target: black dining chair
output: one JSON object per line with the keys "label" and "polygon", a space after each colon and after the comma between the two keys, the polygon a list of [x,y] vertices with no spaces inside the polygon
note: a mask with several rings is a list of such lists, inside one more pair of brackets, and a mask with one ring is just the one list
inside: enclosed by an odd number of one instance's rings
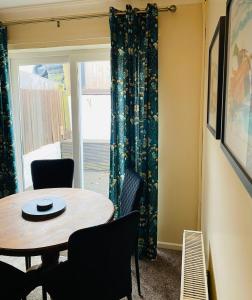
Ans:
{"label": "black dining chair", "polygon": [[31,164],[31,172],[33,184],[34,189],[57,188],[68,187],[72,187],[74,168],[74,161],[71,159],[51,159],[47,160],[34,160]]}
{"label": "black dining chair", "polygon": [[40,285],[40,281],[36,280],[38,279],[37,274],[33,272],[29,273],[25,273],[18,269],[4,262],[0,261],[0,274],[1,280],[0,295],[0,299],[7,300],[21,300],[19,299],[25,300],[27,295],[37,286]]}
{"label": "black dining chair", "polygon": [[109,223],[77,231],[70,236],[68,243],[68,260],[49,270],[44,275],[43,284],[53,300],[77,299],[108,300],[117,300],[127,296],[127,300],[132,300],[131,261],[131,255],[135,248],[135,245],[138,234],[139,214],[137,210],[127,215]]}
{"label": "black dining chair", "polygon": [[143,181],[141,177],[134,171],[131,169],[127,169],[125,173],[125,175],[119,201],[120,205],[120,216],[123,216],[133,211],[134,210],[139,210],[140,206],[140,199],[142,195]]}
{"label": "black dining chair", "polygon": [[[31,172],[33,184],[33,189],[57,188],[62,187],[72,187],[74,168],[74,161],[71,159],[50,159],[46,160],[34,160],[31,164]],[[29,269],[31,266],[31,257],[26,257],[26,269]]]}
{"label": "black dining chair", "polygon": [[[143,181],[141,177],[135,172],[131,169],[127,169],[125,173],[125,175],[119,203],[120,203],[120,216],[123,216],[128,214],[134,210],[139,210],[140,206],[140,199],[142,195],[143,189]],[[139,296],[141,296],[140,271],[139,273],[138,247],[138,241],[136,241],[134,252],[135,261],[136,275]]]}
{"label": "black dining chair", "polygon": [[[49,159],[47,160],[34,160],[31,164],[31,172],[33,184],[33,189],[58,188],[72,188],[74,169],[74,161],[71,159]],[[31,257],[25,257],[26,271],[31,267]],[[46,300],[46,294],[43,288],[43,299]]]}

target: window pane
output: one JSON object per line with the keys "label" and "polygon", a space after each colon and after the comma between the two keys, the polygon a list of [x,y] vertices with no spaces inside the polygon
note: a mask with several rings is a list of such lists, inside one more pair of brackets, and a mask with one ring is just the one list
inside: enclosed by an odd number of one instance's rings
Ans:
{"label": "window pane", "polygon": [[82,63],[80,64],[81,72],[81,88],[82,94],[88,95],[89,94],[106,94],[110,95],[110,62],[108,61],[99,61],[97,62],[88,62]]}
{"label": "window pane", "polygon": [[[32,187],[32,183],[30,167],[32,160],[45,159],[61,158],[64,156],[72,157],[72,147],[71,108],[70,86],[69,77],[69,64],[48,64],[44,65],[40,64],[38,65],[28,65],[19,67],[20,108],[22,133],[23,164],[24,184],[24,188],[28,189]],[[68,142],[68,152],[62,155],[62,142]]]}
{"label": "window pane", "polygon": [[111,100],[110,93],[110,65],[108,61],[100,61],[98,62],[86,62],[80,64],[81,71],[82,96],[81,94],[82,108],[82,121],[83,143],[84,165],[83,169],[84,173],[84,188],[101,193],[108,197],[109,179],[110,147]]}

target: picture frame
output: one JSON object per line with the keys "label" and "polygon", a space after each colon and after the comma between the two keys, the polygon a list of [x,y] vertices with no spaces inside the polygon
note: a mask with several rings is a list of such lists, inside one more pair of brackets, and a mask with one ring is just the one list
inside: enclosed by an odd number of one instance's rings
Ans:
{"label": "picture frame", "polygon": [[251,38],[252,28],[252,2],[244,0],[227,0],[226,21],[225,55],[224,78],[224,84],[223,101],[222,118],[221,147],[238,176],[250,195],[252,197],[252,81],[251,77],[252,67],[252,42]]}
{"label": "picture frame", "polygon": [[207,126],[210,131],[216,139],[220,139],[221,131],[221,119],[222,115],[221,112],[222,108],[223,86],[223,78],[224,58],[225,36],[225,16],[221,16],[218,23],[213,36],[209,49],[209,54],[208,77],[208,89],[207,112]]}

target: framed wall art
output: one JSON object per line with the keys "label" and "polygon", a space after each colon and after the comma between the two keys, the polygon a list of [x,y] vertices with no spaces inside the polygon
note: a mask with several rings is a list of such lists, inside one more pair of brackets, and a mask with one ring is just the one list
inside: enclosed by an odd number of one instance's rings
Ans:
{"label": "framed wall art", "polygon": [[226,25],[227,31],[225,45],[225,64],[223,108],[221,144],[224,151],[235,170],[252,197],[252,37],[252,1],[242,0],[227,0],[227,7]]}
{"label": "framed wall art", "polygon": [[209,49],[209,56],[208,79],[208,92],[207,115],[207,126],[210,131],[215,137],[216,139],[220,139],[221,129],[221,113],[222,107],[223,85],[223,78],[224,56],[225,32],[225,16],[221,16],[217,26],[211,43]]}

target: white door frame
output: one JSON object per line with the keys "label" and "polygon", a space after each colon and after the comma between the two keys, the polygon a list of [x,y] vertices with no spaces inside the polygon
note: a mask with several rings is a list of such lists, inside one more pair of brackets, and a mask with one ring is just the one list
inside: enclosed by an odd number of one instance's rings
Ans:
{"label": "white door frame", "polygon": [[74,183],[74,187],[79,188],[83,188],[83,146],[81,142],[81,138],[82,134],[81,129],[81,106],[79,86],[78,62],[109,60],[110,54],[110,50],[109,45],[103,45],[103,47],[96,48],[68,49],[51,48],[34,50],[35,51],[27,50],[28,51],[22,50],[21,51],[15,50],[9,51],[10,75],[13,115],[14,137],[17,177],[20,191],[24,191],[24,181],[22,155],[23,151],[22,146],[22,134],[20,117],[21,117],[20,109],[19,80],[19,65],[29,65],[45,63],[69,63],[70,65],[71,102],[72,122],[72,134],[73,154],[73,158],[75,162]]}

